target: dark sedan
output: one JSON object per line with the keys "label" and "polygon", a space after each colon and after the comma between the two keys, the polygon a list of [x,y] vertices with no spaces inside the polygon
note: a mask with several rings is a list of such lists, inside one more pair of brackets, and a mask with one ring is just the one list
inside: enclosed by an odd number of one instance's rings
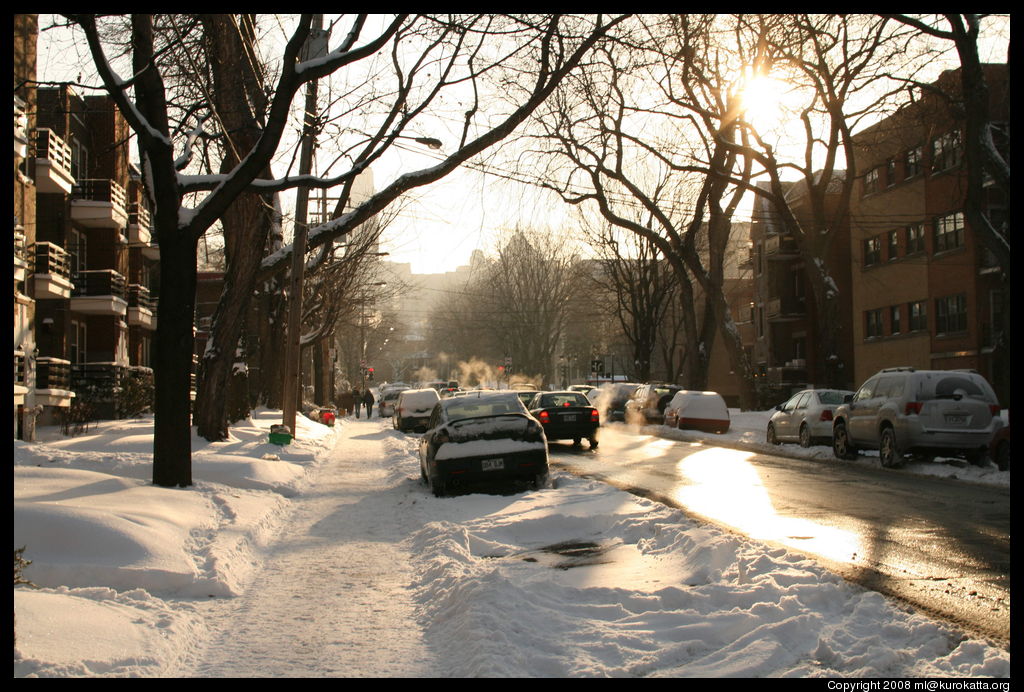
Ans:
{"label": "dark sedan", "polygon": [[592,449],[598,446],[597,436],[600,425],[600,416],[597,408],[581,393],[572,391],[539,393],[530,404],[530,414],[543,425],[545,434],[548,440],[571,439],[578,446],[585,437]]}
{"label": "dark sedan", "polygon": [[427,431],[421,439],[419,450],[421,476],[439,498],[457,489],[472,485],[493,485],[498,483],[523,482],[539,487],[547,483],[548,469],[547,443],[543,428],[529,413],[518,397],[511,392],[469,392],[461,396],[440,400],[432,410]]}

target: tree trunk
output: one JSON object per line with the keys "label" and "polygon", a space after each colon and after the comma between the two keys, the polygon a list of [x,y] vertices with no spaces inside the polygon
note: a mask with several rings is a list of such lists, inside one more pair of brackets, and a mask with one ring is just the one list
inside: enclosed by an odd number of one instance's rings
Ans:
{"label": "tree trunk", "polygon": [[198,242],[188,234],[180,231],[175,224],[172,229],[157,229],[162,265],[166,269],[160,273],[159,315],[153,352],[155,394],[154,415],[153,484],[166,487],[186,487],[192,485],[191,460],[191,384],[197,255]]}

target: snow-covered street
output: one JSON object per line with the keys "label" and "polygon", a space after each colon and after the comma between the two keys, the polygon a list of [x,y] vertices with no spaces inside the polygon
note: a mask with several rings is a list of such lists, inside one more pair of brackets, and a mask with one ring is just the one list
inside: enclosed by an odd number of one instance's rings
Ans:
{"label": "snow-covered street", "polygon": [[232,429],[232,440],[215,444],[193,439],[195,488],[163,490],[150,484],[152,419],[102,422],[86,436],[15,444],[15,548],[25,545],[26,577],[41,588],[15,588],[15,676],[392,677],[624,677],[669,676],[1009,677],[1010,653],[838,578],[801,555],[734,536],[648,500],[556,470],[550,488],[513,494],[435,498],[419,480],[415,437],[394,432],[384,420],[343,420],[333,429],[300,418],[299,441],[283,448],[267,443],[267,431],[280,412],[260,411]]}

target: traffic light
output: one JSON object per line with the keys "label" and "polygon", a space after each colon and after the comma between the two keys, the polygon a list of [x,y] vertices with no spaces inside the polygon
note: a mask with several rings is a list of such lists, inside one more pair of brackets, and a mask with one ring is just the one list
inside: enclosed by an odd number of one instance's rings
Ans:
{"label": "traffic light", "polygon": [[374,369],[373,367],[369,367],[368,369],[367,367],[367,378],[372,381],[374,378]]}

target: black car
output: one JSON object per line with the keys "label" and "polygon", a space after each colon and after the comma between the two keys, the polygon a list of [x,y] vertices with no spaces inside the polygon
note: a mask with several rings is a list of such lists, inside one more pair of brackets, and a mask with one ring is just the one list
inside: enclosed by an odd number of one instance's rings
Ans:
{"label": "black car", "polygon": [[637,388],[625,405],[625,422],[642,425],[650,423],[657,424],[663,423],[665,408],[676,392],[682,390],[681,386],[665,384],[644,384]]}
{"label": "black car", "polygon": [[545,434],[548,440],[571,439],[578,446],[585,437],[592,449],[598,446],[597,436],[600,425],[600,417],[598,409],[581,393],[572,391],[560,392],[544,392],[537,395],[530,404],[530,414],[543,425]]}
{"label": "black car", "polygon": [[548,474],[547,442],[543,428],[530,414],[514,392],[466,392],[462,396],[440,400],[431,411],[427,432],[421,437],[419,451],[421,476],[436,496],[442,496],[455,489],[471,485],[493,485],[497,483],[524,482],[539,487],[546,483]]}

